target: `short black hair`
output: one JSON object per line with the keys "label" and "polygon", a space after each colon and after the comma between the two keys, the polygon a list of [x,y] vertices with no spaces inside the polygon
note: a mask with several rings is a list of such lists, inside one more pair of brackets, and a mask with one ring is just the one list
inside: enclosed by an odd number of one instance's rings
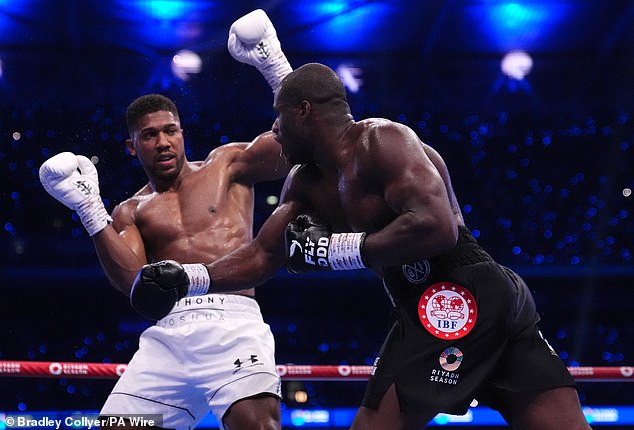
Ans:
{"label": "short black hair", "polygon": [[331,106],[336,105],[348,105],[347,96],[343,83],[338,76],[331,68],[319,63],[308,63],[298,68],[286,76],[283,81],[283,85],[280,91],[279,97],[286,103],[296,105],[304,99],[312,103],[324,103]]}
{"label": "short black hair", "polygon": [[139,120],[146,114],[160,111],[167,111],[172,113],[177,118],[179,118],[178,110],[174,102],[169,98],[160,94],[149,94],[139,97],[131,102],[126,111],[126,122],[130,135],[131,135]]}

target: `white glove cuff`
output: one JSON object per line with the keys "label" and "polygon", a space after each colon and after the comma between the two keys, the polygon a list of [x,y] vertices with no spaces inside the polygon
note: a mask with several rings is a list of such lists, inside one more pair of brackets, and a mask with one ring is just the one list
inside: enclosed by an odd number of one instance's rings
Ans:
{"label": "white glove cuff", "polygon": [[288,61],[283,51],[276,52],[263,63],[257,65],[257,68],[264,77],[274,92],[276,92],[280,85],[283,78],[293,70]]}
{"label": "white glove cuff", "polygon": [[210,285],[210,278],[206,266],[202,264],[182,264],[183,268],[189,279],[189,288],[186,297],[197,296],[203,295],[208,293]]}
{"label": "white glove cuff", "polygon": [[103,230],[112,219],[106,210],[102,200],[99,195],[92,195],[88,198],[75,206],[75,209],[81,221],[88,233],[91,237]]}
{"label": "white glove cuff", "polygon": [[336,233],[331,235],[328,251],[328,261],[332,270],[352,270],[365,268],[361,255],[361,247],[365,237],[365,233]]}

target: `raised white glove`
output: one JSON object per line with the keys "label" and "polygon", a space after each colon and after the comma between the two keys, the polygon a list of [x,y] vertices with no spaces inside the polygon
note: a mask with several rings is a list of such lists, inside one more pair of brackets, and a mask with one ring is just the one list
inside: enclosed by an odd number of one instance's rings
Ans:
{"label": "raised white glove", "polygon": [[266,13],[261,9],[257,9],[243,16],[235,21],[230,28],[227,46],[232,57],[238,61],[256,67],[265,78],[275,93],[283,78],[293,70],[281,48],[281,44],[277,37],[275,28]]}
{"label": "raised white glove", "polygon": [[91,237],[103,229],[112,219],[106,210],[99,194],[98,175],[96,168],[87,157],[69,152],[62,152],[45,161],[39,169],[40,181],[48,193],[69,208],[76,211],[80,219]]}

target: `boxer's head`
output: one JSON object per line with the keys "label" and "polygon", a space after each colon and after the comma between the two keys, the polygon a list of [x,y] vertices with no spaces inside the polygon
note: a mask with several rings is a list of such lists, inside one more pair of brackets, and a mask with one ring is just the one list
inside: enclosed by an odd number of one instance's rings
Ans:
{"label": "boxer's head", "polygon": [[282,150],[290,162],[294,164],[308,163],[314,161],[315,141],[316,128],[325,123],[313,121],[317,118],[326,120],[327,124],[332,118],[335,122],[340,118],[349,118],[350,112],[345,90],[342,82],[333,70],[324,65],[316,63],[310,63],[300,67],[287,75],[282,81],[280,88],[275,97],[274,106],[277,116],[272,128],[277,140],[282,146]]}
{"label": "boxer's head", "polygon": [[178,111],[173,101],[166,97],[158,94],[149,94],[138,98],[130,104],[126,112],[126,120],[131,138],[126,140],[126,146],[130,154],[138,158],[151,182],[170,180],[175,178],[179,175],[186,160],[184,149],[184,141]]}
{"label": "boxer's head", "polygon": [[150,113],[161,111],[171,112],[176,119],[180,119],[177,108],[174,102],[169,98],[159,94],[148,94],[139,97],[130,103],[126,111],[126,122],[130,136],[131,137],[142,117]]}

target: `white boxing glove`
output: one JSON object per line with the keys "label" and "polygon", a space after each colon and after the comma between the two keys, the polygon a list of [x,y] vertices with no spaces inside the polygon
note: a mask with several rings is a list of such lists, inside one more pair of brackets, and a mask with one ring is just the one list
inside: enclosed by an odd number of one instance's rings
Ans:
{"label": "white boxing glove", "polygon": [[62,152],[45,161],[39,169],[40,180],[47,192],[59,201],[71,209],[76,211],[82,223],[91,237],[103,229],[112,219],[106,210],[99,194],[98,176],[96,168],[87,157],[69,152]]}
{"label": "white boxing glove", "polygon": [[238,61],[256,67],[265,78],[274,92],[278,89],[283,78],[293,70],[281,48],[281,44],[277,37],[275,28],[266,13],[261,9],[257,9],[243,16],[235,21],[230,28],[227,46],[232,57]]}

